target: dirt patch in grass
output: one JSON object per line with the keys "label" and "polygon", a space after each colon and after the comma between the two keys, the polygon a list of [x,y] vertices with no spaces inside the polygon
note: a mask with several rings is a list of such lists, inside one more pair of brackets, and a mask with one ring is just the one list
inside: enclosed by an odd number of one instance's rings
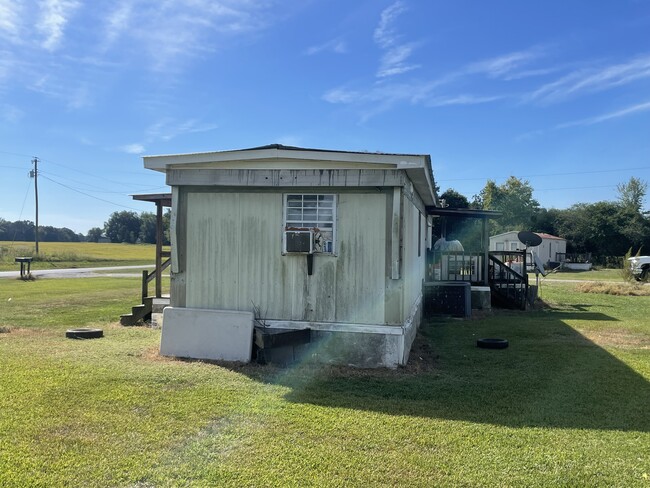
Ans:
{"label": "dirt patch in grass", "polygon": [[588,293],[605,294],[623,296],[650,296],[650,286],[646,286],[634,283],[616,283],[594,282],[589,282],[576,285],[576,290],[583,293]]}
{"label": "dirt patch in grass", "polygon": [[591,341],[601,346],[608,347],[606,346],[628,349],[642,349],[646,350],[650,349],[650,339],[649,337],[630,333],[624,330],[616,329],[604,329],[602,330],[598,330],[580,331],[584,336]]}

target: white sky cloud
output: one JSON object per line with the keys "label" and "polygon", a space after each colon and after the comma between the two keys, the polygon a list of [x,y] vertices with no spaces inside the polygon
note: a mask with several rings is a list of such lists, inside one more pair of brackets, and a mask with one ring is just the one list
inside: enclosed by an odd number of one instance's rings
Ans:
{"label": "white sky cloud", "polygon": [[128,154],[142,154],[146,151],[144,145],[137,143],[131,143],[133,144],[128,144],[120,147],[119,150]]}
{"label": "white sky cloud", "polygon": [[79,6],[80,8],[80,3],[74,0],[43,0],[39,3],[40,9],[39,19],[36,25],[37,30],[44,36],[42,47],[49,51],[53,51],[57,49],[63,40],[65,27],[69,21],[70,17]]}
{"label": "white sky cloud", "polygon": [[634,81],[650,77],[650,55],[644,55],[619,64],[610,65],[598,68],[584,69],[572,72],[555,81],[544,85],[526,97],[531,101],[546,103],[558,102],[574,96],[601,91],[615,87],[625,85]]}
{"label": "white sky cloud", "polygon": [[577,126],[591,125],[601,123],[609,120],[621,118],[641,112],[650,111],[650,101],[638,104],[619,110],[580,120],[559,124],[555,129],[562,129]]}
{"label": "white sky cloud", "polygon": [[183,134],[206,132],[217,129],[218,125],[210,123],[205,123],[195,119],[191,119],[180,122],[168,117],[159,120],[150,126],[146,131],[147,138],[152,141],[157,140],[168,141]]}
{"label": "white sky cloud", "polygon": [[373,38],[379,46],[386,49],[394,46],[397,42],[399,37],[394,28],[393,24],[398,16],[406,11],[406,5],[401,1],[397,1],[382,11],[380,17],[379,23],[374,32]]}
{"label": "white sky cloud", "polygon": [[410,57],[417,46],[417,43],[404,43],[400,42],[401,37],[397,32],[394,26],[396,19],[408,9],[402,1],[397,1],[382,11],[380,17],[380,21],[374,32],[373,38],[376,43],[384,52],[380,60],[380,66],[375,76],[382,78],[398,75],[421,67],[416,64],[411,64],[407,62]]}
{"label": "white sky cloud", "polygon": [[[484,60],[469,65],[465,68],[468,73],[481,73],[486,75],[491,78],[512,78],[519,68],[539,58],[541,54],[537,48],[533,48],[526,51],[513,52],[504,55]],[[529,76],[534,74],[529,71]]]}
{"label": "white sky cloud", "polygon": [[341,38],[336,38],[323,43],[318,45],[312,46],[305,50],[305,55],[313,55],[318,54],[322,52],[333,52],[339,54],[343,54],[347,53],[347,45],[345,41]]}
{"label": "white sky cloud", "polygon": [[17,39],[19,33],[20,27],[21,4],[14,0],[0,0],[0,34],[11,39]]}

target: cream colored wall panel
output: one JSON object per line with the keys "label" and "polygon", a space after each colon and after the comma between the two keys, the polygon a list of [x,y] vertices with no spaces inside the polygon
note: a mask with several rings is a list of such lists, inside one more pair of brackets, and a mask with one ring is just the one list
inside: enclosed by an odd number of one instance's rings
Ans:
{"label": "cream colored wall panel", "polygon": [[278,193],[219,193],[197,192],[188,194],[187,307],[248,311],[259,307],[260,318],[271,320],[296,320],[320,322],[347,322],[381,324],[385,322],[386,238],[386,194],[338,194],[337,256],[315,254],[313,274],[308,276],[306,255],[281,255],[283,195]]}
{"label": "cream colored wall panel", "polygon": [[283,282],[282,264],[280,260],[281,250],[282,195],[265,193],[241,193],[240,198],[240,224],[236,250],[239,256],[238,283],[239,288],[237,310],[250,310],[254,303],[267,318],[280,316],[285,296]]}
{"label": "cream colored wall panel", "polygon": [[238,247],[240,222],[239,213],[239,193],[190,193],[188,197],[187,228],[187,306],[197,308],[210,308],[237,309],[239,287],[238,282],[239,255],[235,251]]}
{"label": "cream colored wall panel", "polygon": [[386,210],[385,194],[340,194],[338,200],[338,233],[337,237],[338,253],[336,273],[336,321],[373,324],[384,323],[385,294]]}

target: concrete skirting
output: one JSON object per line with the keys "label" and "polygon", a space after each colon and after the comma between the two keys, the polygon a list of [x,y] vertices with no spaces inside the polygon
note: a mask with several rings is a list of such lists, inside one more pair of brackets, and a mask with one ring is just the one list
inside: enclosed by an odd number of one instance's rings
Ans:
{"label": "concrete skirting", "polygon": [[243,312],[237,311],[166,307],[163,313],[163,322],[160,353],[165,356],[184,357],[188,358],[247,362],[251,360],[253,334],[253,314],[249,312]]}
{"label": "concrete skirting", "polygon": [[[400,325],[359,324],[273,320],[265,320],[268,329],[311,329],[311,343],[298,346],[296,351],[302,357],[325,363],[367,368],[386,367],[393,368],[407,363],[410,350],[421,321],[422,307],[422,295],[412,305],[408,319]],[[250,362],[251,358],[254,318],[252,312],[166,307],[164,310],[160,353],[165,356],[218,360]]]}
{"label": "concrete skirting", "polygon": [[392,368],[405,364],[408,360],[410,349],[421,321],[422,296],[412,306],[410,314],[404,324],[396,325],[360,324],[270,320],[264,321],[269,328],[298,329],[311,328],[311,344],[300,347],[304,355],[309,355],[311,359],[330,364],[346,365],[365,368],[387,367]]}

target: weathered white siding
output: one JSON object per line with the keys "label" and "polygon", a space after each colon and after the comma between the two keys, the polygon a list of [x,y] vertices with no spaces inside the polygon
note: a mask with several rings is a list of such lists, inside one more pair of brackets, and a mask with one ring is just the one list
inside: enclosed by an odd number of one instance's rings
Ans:
{"label": "weathered white siding", "polygon": [[409,200],[404,199],[404,213],[403,218],[404,222],[403,239],[403,261],[404,299],[403,314],[402,321],[406,320],[413,306],[420,298],[422,291],[422,282],[424,278],[425,269],[426,243],[426,220],[419,211]]}
{"label": "weathered white siding", "polygon": [[266,319],[371,324],[385,324],[386,242],[386,195],[382,193],[339,193],[337,199],[337,256],[317,254],[314,258],[313,276],[308,276],[305,255],[282,255],[283,193],[251,193],[190,192],[187,197],[186,228],[186,307],[250,311],[255,303]]}

